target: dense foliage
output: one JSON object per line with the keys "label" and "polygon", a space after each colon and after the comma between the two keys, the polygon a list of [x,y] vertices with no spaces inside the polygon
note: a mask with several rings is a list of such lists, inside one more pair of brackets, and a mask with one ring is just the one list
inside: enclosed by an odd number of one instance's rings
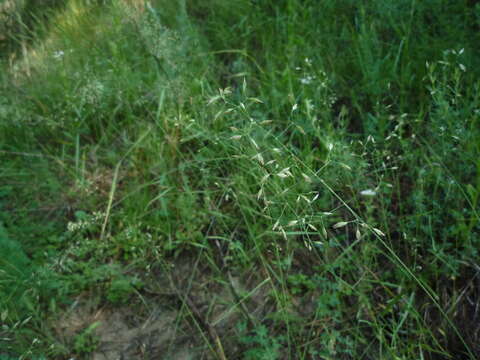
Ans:
{"label": "dense foliage", "polygon": [[[480,355],[479,271],[480,119],[480,4],[466,0],[448,1],[262,0],[48,1],[2,0],[0,10],[0,357],[10,358],[88,359],[99,345],[96,321],[66,338],[57,333],[59,320],[82,299],[97,308],[135,308],[139,318],[149,311],[159,274],[175,274],[174,265],[190,258],[187,293],[200,278],[213,288],[229,285],[241,299],[231,300],[230,307],[244,309],[215,336],[215,320],[201,320],[187,295],[176,305],[181,323],[191,327],[190,335],[209,357],[223,359],[477,359]],[[248,301],[255,302],[260,288],[265,312],[249,314]],[[236,276],[257,280],[236,291]]]}

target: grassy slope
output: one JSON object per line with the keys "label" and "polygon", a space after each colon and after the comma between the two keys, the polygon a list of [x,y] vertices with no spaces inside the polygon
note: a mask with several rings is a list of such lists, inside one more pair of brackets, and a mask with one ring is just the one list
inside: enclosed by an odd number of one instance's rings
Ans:
{"label": "grassy slope", "polygon": [[[63,358],[82,351],[72,343],[57,343],[50,320],[78,295],[87,293],[112,307],[128,301],[139,302],[149,284],[149,270],[157,265],[193,253],[219,282],[226,281],[221,264],[240,274],[253,266],[272,280],[271,297],[278,316],[250,322],[244,317],[233,341],[230,334],[221,340],[242,345],[242,359],[323,358],[367,359],[478,358],[477,282],[480,176],[478,49],[479,8],[466,1],[373,1],[364,6],[355,1],[237,1],[205,0],[201,1],[156,1],[141,13],[116,5],[73,1],[51,13],[51,17],[24,34],[28,41],[13,55],[4,57],[0,95],[0,140],[1,144],[0,219],[20,260],[27,254],[34,283],[19,277],[18,298],[0,297],[6,352]],[[300,299],[313,299],[310,313],[295,311]],[[5,295],[15,273],[7,270],[0,284]],[[228,264],[219,259],[221,248],[229,250]],[[361,195],[363,190],[373,190],[374,196]]]}

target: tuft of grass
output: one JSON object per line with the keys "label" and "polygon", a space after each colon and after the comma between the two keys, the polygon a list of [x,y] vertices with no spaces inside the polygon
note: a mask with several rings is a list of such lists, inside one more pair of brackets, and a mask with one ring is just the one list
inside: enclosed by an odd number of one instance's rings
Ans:
{"label": "tuft of grass", "polygon": [[[470,1],[373,1],[366,5],[351,0],[328,2],[283,0],[251,1],[102,1],[72,0],[52,3],[46,9],[32,2],[6,1],[19,7],[0,14],[0,26],[9,37],[0,72],[0,272],[1,350],[14,357],[87,358],[102,347],[99,322],[90,323],[70,339],[56,337],[57,320],[82,299],[113,312],[129,306],[153,314],[151,302],[158,297],[178,314],[175,331],[187,331],[202,353],[213,358],[272,359],[475,359],[479,356],[477,295],[480,174],[480,107],[478,73],[478,42],[479,8]],[[162,276],[169,280],[160,291],[156,289]],[[13,35],[16,28],[23,29],[20,39]],[[218,307],[226,306],[219,318]]]}

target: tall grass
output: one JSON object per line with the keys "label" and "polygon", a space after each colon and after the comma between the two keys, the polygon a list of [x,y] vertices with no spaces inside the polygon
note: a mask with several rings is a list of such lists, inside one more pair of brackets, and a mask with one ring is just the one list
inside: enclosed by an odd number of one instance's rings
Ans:
{"label": "tall grass", "polygon": [[[29,264],[21,276],[0,265],[2,294],[15,294],[9,286],[17,280],[19,304],[8,295],[0,295],[2,351],[16,357],[88,358],[95,350],[83,334],[64,342],[55,334],[56,320],[79,295],[113,308],[134,302],[144,308],[158,269],[194,257],[188,283],[197,282],[201,268],[216,285],[233,284],[232,275],[248,274],[258,281],[231,308],[242,308],[241,316],[215,339],[193,315],[197,331],[192,337],[204,341],[211,358],[272,359],[475,359],[479,356],[477,298],[480,168],[478,49],[479,7],[468,1],[373,1],[366,5],[353,1],[194,1],[110,2],[71,0],[46,9],[26,2],[15,16],[26,37],[19,39],[5,26],[10,43],[3,58],[0,97],[0,220],[8,233],[8,251]],[[261,287],[269,312],[259,315],[246,306]],[[22,15],[49,13],[47,18],[37,15],[28,23]],[[196,313],[185,295],[182,306]]]}

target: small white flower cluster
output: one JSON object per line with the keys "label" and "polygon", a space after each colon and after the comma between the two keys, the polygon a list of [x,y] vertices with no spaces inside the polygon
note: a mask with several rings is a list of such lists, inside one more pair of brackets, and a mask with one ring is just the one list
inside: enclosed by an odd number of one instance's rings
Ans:
{"label": "small white flower cluster", "polygon": [[106,213],[104,212],[97,211],[92,213],[92,221],[95,223],[99,223],[105,219]]}
{"label": "small white flower cluster", "polygon": [[58,50],[53,53],[53,58],[58,59],[56,60],[60,60],[65,54],[63,50]]}
{"label": "small white flower cluster", "polygon": [[100,224],[103,220],[104,219],[106,214],[103,212],[93,212],[92,215],[88,216],[88,218],[83,220],[79,220],[75,222],[69,222],[67,225],[67,231],[71,233],[79,232],[90,228],[94,225]]}
{"label": "small white flower cluster", "polygon": [[[316,80],[316,76],[309,73],[310,72],[304,71],[303,72],[303,76],[299,78],[299,80],[303,85],[307,85],[311,84]],[[305,66],[309,69],[312,65],[312,60],[308,57],[304,59]],[[296,67],[297,72],[302,70],[302,67]]]}
{"label": "small white flower cluster", "polygon": [[316,78],[315,76],[309,75],[307,73],[307,75],[301,78],[300,77],[300,82],[305,85],[311,84]]}
{"label": "small white flower cluster", "polygon": [[55,59],[60,61],[61,60],[65,57],[66,54],[70,54],[74,52],[74,49],[67,49],[63,50],[59,49],[61,50],[57,50],[52,53],[52,57]]}
{"label": "small white flower cluster", "polygon": [[100,104],[102,100],[105,93],[105,87],[102,82],[97,79],[93,79],[88,81],[86,85],[80,89],[81,97],[84,103],[91,105],[96,105]]}
{"label": "small white flower cluster", "polygon": [[[303,85],[307,86],[311,85],[315,85],[318,91],[322,92],[324,96],[322,101],[324,106],[330,107],[336,102],[337,98],[335,94],[331,91],[330,86],[330,81],[325,71],[317,71],[315,75],[311,73],[309,68],[312,66],[312,60],[308,58],[305,59],[306,68],[303,73],[299,78],[299,82]],[[302,71],[302,67],[296,67],[296,71]]]}
{"label": "small white flower cluster", "polygon": [[89,221],[85,221],[79,220],[81,221],[73,222],[69,222],[67,226],[67,230],[72,233],[81,231],[82,230],[86,229],[90,226],[90,222]]}

